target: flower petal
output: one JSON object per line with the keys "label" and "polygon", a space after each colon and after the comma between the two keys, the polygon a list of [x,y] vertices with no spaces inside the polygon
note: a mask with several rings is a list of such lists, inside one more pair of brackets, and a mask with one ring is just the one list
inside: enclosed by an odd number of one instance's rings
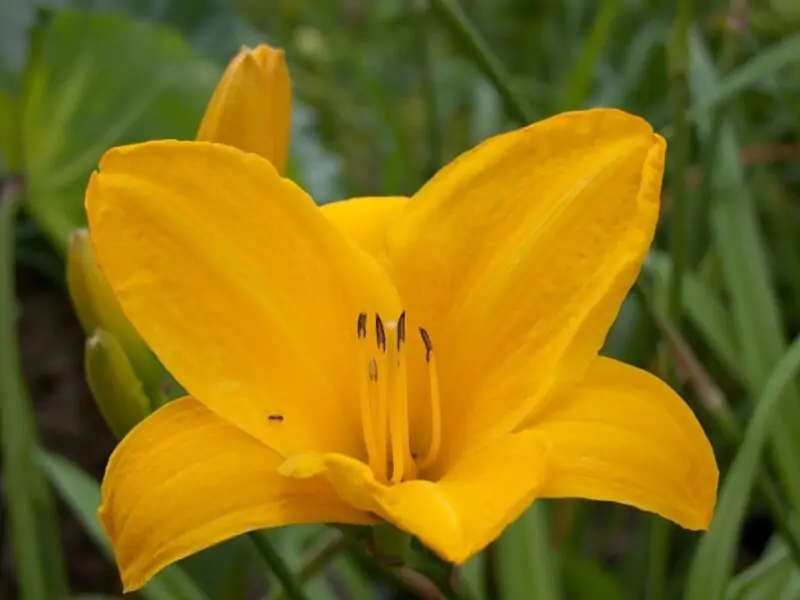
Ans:
{"label": "flower petal", "polygon": [[321,207],[321,211],[336,227],[343,234],[353,240],[380,262],[385,263],[387,259],[386,254],[386,236],[390,225],[398,216],[407,203],[409,198],[401,197],[359,197],[326,204]]}
{"label": "flower petal", "polygon": [[277,467],[282,461],[280,455],[218,417],[190,397],[171,402],[155,412],[126,436],[111,457],[102,486],[102,505],[99,511],[101,522],[114,548],[125,590],[137,590],[162,568],[186,556],[247,531],[286,524],[315,522],[370,523],[373,518],[343,503],[324,478],[300,480],[278,475]]}
{"label": "flower petal", "polygon": [[254,49],[244,47],[227,67],[209,103],[197,135],[197,140],[222,143],[236,147],[244,151],[258,154],[270,161],[280,173],[284,172],[288,152],[291,121],[291,82],[283,51],[262,44]]}
{"label": "flower petal", "polygon": [[396,293],[383,271],[369,255],[339,234],[300,188],[279,176],[265,159],[226,146],[206,143],[160,141],[115,149],[107,153],[88,187],[87,208],[97,259],[128,318],[164,364],[191,395],[224,418],[287,456],[302,451],[335,451],[358,456],[365,455],[359,416],[356,325],[359,311],[400,313]]}
{"label": "flower petal", "polygon": [[460,564],[490,543],[533,502],[547,469],[548,451],[538,433],[528,431],[518,434],[510,434],[474,452],[467,454],[438,482],[415,480],[389,487],[377,482],[367,465],[342,455],[302,455],[290,458],[279,468],[282,473],[295,477],[314,477],[324,473],[344,500],[362,511],[374,513],[403,530],[418,537],[425,545],[450,562]]}
{"label": "flower petal", "polygon": [[554,388],[580,376],[600,348],[623,299],[635,279],[653,235],[658,213],[665,143],[645,121],[617,110],[595,110],[564,114],[490,140],[455,160],[421,189],[389,231],[388,245],[394,280],[413,317],[427,327],[440,358],[443,413],[443,457],[452,456],[466,445],[497,437],[513,429]]}
{"label": "flower petal", "polygon": [[690,408],[668,385],[649,373],[617,361],[601,357],[593,363],[580,383],[533,416],[526,426],[539,433],[552,445],[550,469],[540,492],[541,497],[576,497],[618,502],[656,513],[689,529],[706,529],[710,521],[716,501],[718,471],[712,447]]}

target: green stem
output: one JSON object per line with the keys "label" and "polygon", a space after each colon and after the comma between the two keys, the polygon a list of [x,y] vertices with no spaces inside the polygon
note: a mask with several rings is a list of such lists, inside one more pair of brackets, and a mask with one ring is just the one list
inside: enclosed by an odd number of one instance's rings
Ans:
{"label": "green stem", "polygon": [[499,60],[493,53],[486,42],[467,17],[457,0],[431,0],[432,5],[455,36],[464,46],[479,68],[493,84],[503,101],[507,111],[514,119],[522,124],[527,124],[533,121],[533,115],[526,103],[521,100],[513,90],[510,80],[510,76]]}
{"label": "green stem", "polygon": [[290,600],[309,600],[301,584],[278,553],[267,536],[266,532],[258,531],[249,534],[249,538],[258,554],[268,566],[282,586],[286,596]]}

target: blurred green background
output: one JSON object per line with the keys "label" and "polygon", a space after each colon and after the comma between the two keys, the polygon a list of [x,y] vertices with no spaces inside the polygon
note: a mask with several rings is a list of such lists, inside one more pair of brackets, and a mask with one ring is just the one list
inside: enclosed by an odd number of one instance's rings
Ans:
{"label": "blurred green background", "polygon": [[[670,142],[661,224],[651,255],[609,338],[605,352],[654,371],[681,390],[713,440],[723,476],[716,517],[708,535],[685,532],[651,516],[618,506],[576,501],[538,503],[486,551],[455,574],[428,558],[399,571],[380,565],[339,533],[320,527],[297,527],[268,534],[291,571],[304,582],[308,599],[429,598],[568,600],[800,600],[800,120],[800,3],[796,0],[540,0],[0,0],[0,449],[3,461],[0,536],[0,599],[119,598],[119,582],[94,515],[99,493],[97,483],[114,442],[92,401],[83,379],[83,337],[66,294],[64,264],[68,234],[84,224],[82,201],[88,176],[107,147],[152,138],[191,139],[222,68],[242,44],[269,43],[286,49],[295,91],[290,172],[321,203],[348,196],[411,193],[445,162],[492,134],[566,110],[594,106],[620,107],[647,118]],[[280,588],[245,540],[236,540],[168,569],[137,595],[148,600],[218,600],[280,597]]]}

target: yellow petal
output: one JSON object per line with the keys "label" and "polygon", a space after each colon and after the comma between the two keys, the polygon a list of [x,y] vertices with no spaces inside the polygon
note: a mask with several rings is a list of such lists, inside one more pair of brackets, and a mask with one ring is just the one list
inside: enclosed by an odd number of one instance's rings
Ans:
{"label": "yellow petal", "polygon": [[552,443],[550,469],[540,492],[541,497],[576,497],[618,502],[656,513],[689,529],[706,529],[710,521],[716,501],[718,471],[712,447],[691,410],[669,386],[651,374],[611,359],[600,357],[593,363],[580,383],[533,416],[526,425]]}
{"label": "yellow petal", "polygon": [[126,592],[138,589],[162,568],[190,554],[247,531],[288,524],[315,522],[370,523],[372,518],[343,503],[324,478],[301,480],[283,477],[276,471],[283,458],[264,445],[216,416],[190,397],[167,404],[138,425],[120,444],[111,457],[102,486],[102,505],[99,511],[101,522],[114,548]]}
{"label": "yellow petal", "polygon": [[300,187],[278,176],[273,167],[260,157],[227,146],[196,142],[159,141],[115,149],[106,154],[87,191],[87,210],[97,259],[128,318],[167,368],[191,395],[222,417],[286,455],[304,451],[337,451],[361,457],[365,453],[360,424],[356,326],[359,311],[399,313],[395,289],[369,255],[339,234]]}
{"label": "yellow petal", "polygon": [[356,242],[380,262],[385,263],[386,259],[386,236],[389,227],[398,216],[409,200],[404,197],[360,197],[326,204],[321,207],[322,212],[343,234]]}
{"label": "yellow petal", "polygon": [[547,471],[548,452],[537,432],[510,434],[478,450],[466,455],[438,482],[415,480],[388,487],[376,481],[370,469],[363,463],[341,455],[303,455],[290,458],[279,468],[282,473],[298,478],[313,477],[324,474],[343,499],[358,509],[376,514],[401,529],[417,537],[427,546],[449,562],[461,564],[492,541],[532,503]]}
{"label": "yellow petal", "polygon": [[389,230],[388,247],[395,282],[411,316],[428,329],[440,359],[443,412],[443,457],[513,429],[552,390],[580,376],[600,348],[623,299],[635,279],[653,235],[658,213],[665,143],[645,121],[617,110],[593,110],[564,114],[492,139],[453,161],[420,190]]}
{"label": "yellow petal", "polygon": [[222,143],[236,147],[244,151],[258,154],[270,161],[280,173],[284,173],[288,151],[291,121],[291,82],[283,51],[262,44],[254,49],[244,47],[227,67],[210,101],[197,135],[197,140]]}

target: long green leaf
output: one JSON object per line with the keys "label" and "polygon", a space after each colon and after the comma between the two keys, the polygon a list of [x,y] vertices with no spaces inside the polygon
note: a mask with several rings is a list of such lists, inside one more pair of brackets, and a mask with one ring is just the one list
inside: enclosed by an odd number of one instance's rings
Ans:
{"label": "long green leaf", "polygon": [[15,288],[14,283],[14,226],[17,206],[22,194],[22,179],[10,176],[0,180],[0,443],[5,484],[6,506],[10,528],[15,570],[20,590],[20,600],[51,600],[65,597],[68,592],[63,557],[61,552],[51,496],[43,475],[34,458],[39,444],[31,406],[22,379],[17,349]]}
{"label": "long green leaf", "polygon": [[792,65],[797,65],[800,54],[800,32],[782,40],[773,46],[760,52],[743,65],[718,82],[718,84],[705,90],[693,103],[690,110],[690,115],[696,119],[703,118],[708,111],[721,103],[729,100],[744,91],[753,87],[778,73],[782,69]]}
{"label": "long green leaf", "polygon": [[532,598],[539,600],[560,600],[562,596],[558,572],[553,560],[554,552],[549,543],[549,529],[547,507],[543,502],[537,502],[532,506],[511,526],[503,534],[496,544],[498,583],[502,600],[526,600]]}
{"label": "long green leaf", "polygon": [[[728,121],[721,126],[715,171],[707,176],[713,177],[712,186],[711,228],[714,242],[720,257],[724,280],[729,294],[734,327],[741,356],[741,365],[747,388],[754,398],[759,396],[772,372],[774,366],[786,351],[781,312],[766,254],[766,243],[753,207],[753,202],[739,158],[740,148],[732,123]],[[787,400],[779,407],[780,417],[773,422],[770,443],[780,481],[795,511],[800,510],[800,472],[797,468],[797,458],[800,454],[800,437],[796,433],[796,424],[800,422],[800,394],[793,384],[786,389]],[[692,75],[697,94],[702,95],[701,90],[714,85],[718,78],[708,51],[697,33],[691,35]]]}
{"label": "long green leaf", "polygon": [[[99,486],[93,479],[67,460],[57,455],[44,452],[39,455],[39,460],[53,485],[98,546],[113,561],[113,551],[97,517],[97,511],[101,498]],[[176,564],[161,571],[143,588],[138,593],[147,600],[210,600]]]}
{"label": "long green leaf", "polygon": [[747,430],[742,444],[722,486],[711,528],[701,541],[689,575],[685,600],[707,600],[713,598],[722,598],[731,576],[741,528],[760,466],[761,454],[769,435],[779,405],[785,397],[784,392],[800,371],[800,337],[798,337],[775,367],[765,386]]}

